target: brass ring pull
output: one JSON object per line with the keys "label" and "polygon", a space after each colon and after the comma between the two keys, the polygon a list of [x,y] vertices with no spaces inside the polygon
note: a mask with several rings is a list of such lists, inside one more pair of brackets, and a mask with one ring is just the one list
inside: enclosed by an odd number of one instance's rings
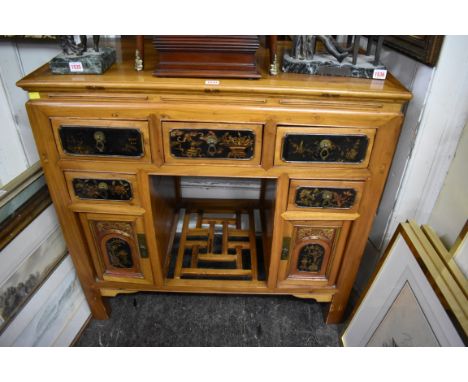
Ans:
{"label": "brass ring pull", "polygon": [[98,192],[101,198],[107,199],[108,198],[108,194],[109,188],[108,184],[104,182],[100,182],[97,184]]}
{"label": "brass ring pull", "polygon": [[214,156],[216,154],[217,150],[216,146],[213,144],[209,144],[208,149],[207,151],[210,156]]}
{"label": "brass ring pull", "polygon": [[320,152],[320,156],[322,160],[326,160],[328,157],[330,153],[333,148],[333,142],[328,139],[323,139],[319,144]]}
{"label": "brass ring pull", "polygon": [[99,182],[98,185],[98,189],[105,191],[107,191],[109,186],[108,185],[107,183],[103,182]]}
{"label": "brass ring pull", "polygon": [[104,152],[105,148],[105,144],[106,140],[104,132],[100,131],[96,131],[93,136],[96,142],[95,145],[96,149],[100,152]]}

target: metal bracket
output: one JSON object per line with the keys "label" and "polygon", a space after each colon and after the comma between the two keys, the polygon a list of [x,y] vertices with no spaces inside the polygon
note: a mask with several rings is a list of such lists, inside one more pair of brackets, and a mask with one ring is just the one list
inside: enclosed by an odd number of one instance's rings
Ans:
{"label": "metal bracket", "polygon": [[148,258],[148,252],[147,247],[146,238],[145,234],[139,234],[141,233],[137,234],[138,243],[140,255],[141,258]]}
{"label": "metal bracket", "polygon": [[285,237],[283,238],[281,256],[281,260],[288,260],[289,258],[289,251],[291,239],[290,237]]}

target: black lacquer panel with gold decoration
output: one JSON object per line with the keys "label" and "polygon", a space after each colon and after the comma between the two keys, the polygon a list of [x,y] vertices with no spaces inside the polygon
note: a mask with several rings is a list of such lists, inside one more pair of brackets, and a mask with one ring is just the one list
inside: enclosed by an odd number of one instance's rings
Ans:
{"label": "black lacquer panel with gold decoration", "polygon": [[105,244],[106,248],[106,252],[110,263],[112,267],[119,268],[132,268],[133,264],[132,253],[130,245],[127,241],[121,238],[117,237],[113,237],[108,239]]}
{"label": "black lacquer panel with gold decoration", "polygon": [[59,134],[63,150],[66,154],[80,155],[107,156],[138,157],[143,156],[143,151],[142,134],[138,129],[130,128],[104,128],[80,126],[68,126],[62,125],[59,129]]}
{"label": "black lacquer panel with gold decoration", "polygon": [[104,179],[94,179],[74,178],[72,182],[73,188],[76,196],[81,199],[102,200],[116,200],[127,201],[133,199],[131,184],[127,180]]}
{"label": "black lacquer panel with gold decoration", "polygon": [[297,270],[300,272],[319,272],[322,266],[323,261],[325,253],[325,250],[323,246],[319,244],[314,243],[312,244],[307,244],[302,247],[299,252],[297,263]]}
{"label": "black lacquer panel with gold decoration", "polygon": [[199,129],[174,129],[170,131],[170,149],[172,157],[181,158],[206,158],[219,159],[248,160],[253,158],[255,147],[255,132],[248,130],[221,130]]}
{"label": "black lacquer panel with gold decoration", "polygon": [[296,190],[295,199],[295,203],[297,207],[312,208],[348,209],[351,208],[354,204],[356,197],[356,190],[349,188],[333,188],[311,187],[298,187]]}
{"label": "black lacquer panel with gold decoration", "polygon": [[363,162],[365,158],[369,140],[366,135],[333,135],[311,134],[286,134],[284,138],[282,150],[282,159],[287,162],[318,162],[357,163]]}

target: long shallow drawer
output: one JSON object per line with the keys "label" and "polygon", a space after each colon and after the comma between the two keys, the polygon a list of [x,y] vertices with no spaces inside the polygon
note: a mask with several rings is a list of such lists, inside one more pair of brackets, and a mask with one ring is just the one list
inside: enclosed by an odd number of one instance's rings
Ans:
{"label": "long shallow drawer", "polygon": [[342,166],[358,168],[364,168],[368,166],[370,156],[374,140],[375,133],[375,129],[341,128],[305,127],[289,127],[279,126],[277,130],[277,134],[274,159],[275,165],[284,166],[329,166],[333,167]]}
{"label": "long shallow drawer", "polygon": [[95,120],[68,118],[52,118],[52,125],[59,153],[62,158],[87,159],[112,160],[126,160],[142,162],[147,162],[151,161],[148,126],[147,122],[135,121],[123,121]]}
{"label": "long shallow drawer", "polygon": [[212,163],[239,165],[259,165],[261,160],[262,130],[263,126],[259,124],[204,123],[196,122],[162,122],[163,141],[165,162],[171,164],[214,164]]}
{"label": "long shallow drawer", "polygon": [[135,175],[110,173],[100,173],[67,171],[65,174],[67,184],[72,202],[111,203],[115,203],[133,205],[140,205],[140,200]]}
{"label": "long shallow drawer", "polygon": [[314,180],[292,179],[290,185],[287,209],[294,211],[321,211],[326,212],[330,211],[351,212],[355,212],[358,210],[364,186],[364,182],[352,181],[332,181]]}

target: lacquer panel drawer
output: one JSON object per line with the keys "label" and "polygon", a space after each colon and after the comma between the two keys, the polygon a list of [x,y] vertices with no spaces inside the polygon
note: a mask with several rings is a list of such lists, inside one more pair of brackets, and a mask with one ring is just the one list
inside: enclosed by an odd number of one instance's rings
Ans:
{"label": "lacquer panel drawer", "polygon": [[357,168],[364,168],[368,166],[374,140],[375,133],[375,129],[306,127],[289,127],[279,126],[277,132],[274,163],[281,166],[333,166],[331,167],[343,166]]}
{"label": "lacquer panel drawer", "polygon": [[65,177],[72,202],[109,203],[134,205],[139,206],[140,200],[136,177],[135,175],[114,173],[101,173],[85,172],[65,171]]}
{"label": "lacquer panel drawer", "polygon": [[151,162],[151,156],[149,134],[148,126],[147,122],[134,121],[95,120],[71,118],[51,118],[52,125],[57,147],[61,158],[108,160],[120,160],[142,162]]}
{"label": "lacquer panel drawer", "polygon": [[195,122],[162,122],[164,157],[167,164],[218,164],[245,165],[259,165],[261,160],[262,134],[263,125],[257,124],[205,123]]}
{"label": "lacquer panel drawer", "polygon": [[282,253],[278,280],[280,286],[296,285],[313,286],[334,286],[341,261],[351,221],[305,221],[284,221]]}
{"label": "lacquer panel drawer", "polygon": [[336,181],[291,179],[288,200],[287,209],[292,211],[317,212],[355,212],[358,210],[364,186],[364,182],[354,181]]}

